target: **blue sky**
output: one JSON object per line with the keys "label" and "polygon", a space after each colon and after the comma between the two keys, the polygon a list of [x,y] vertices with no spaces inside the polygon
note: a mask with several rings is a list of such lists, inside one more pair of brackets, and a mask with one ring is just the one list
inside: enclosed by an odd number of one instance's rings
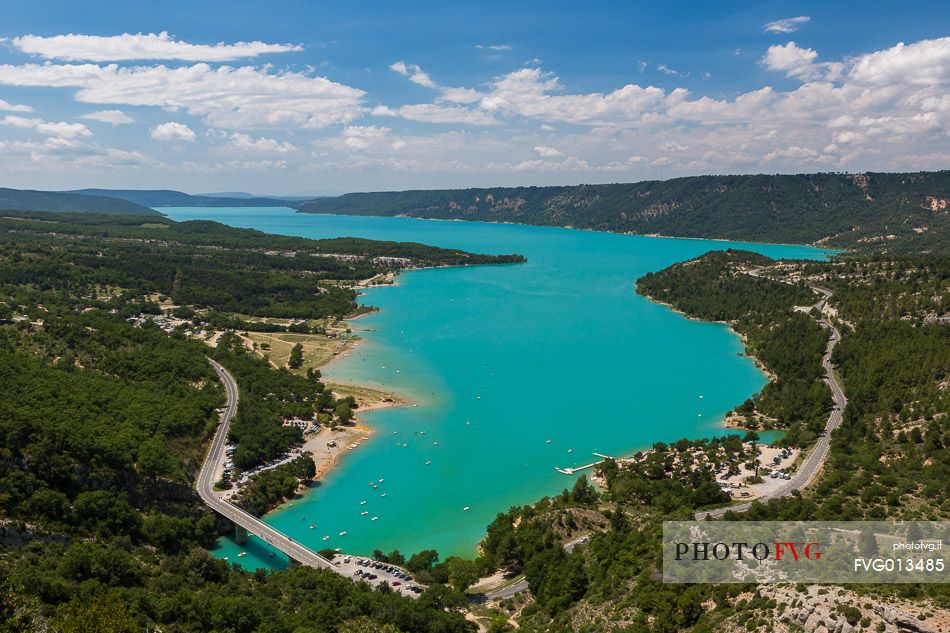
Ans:
{"label": "blue sky", "polygon": [[3,186],[56,189],[87,186],[175,188],[190,191],[248,190],[261,193],[334,193],[357,190],[626,181],[708,173],[793,172],[940,169],[949,167],[950,9],[947,2],[727,2],[479,2],[177,2],[27,2],[5,1],[0,29],[0,178]]}

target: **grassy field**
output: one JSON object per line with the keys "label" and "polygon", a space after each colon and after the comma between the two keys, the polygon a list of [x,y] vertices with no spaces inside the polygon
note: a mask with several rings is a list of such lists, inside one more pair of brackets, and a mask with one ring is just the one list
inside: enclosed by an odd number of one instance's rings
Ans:
{"label": "grassy field", "polygon": [[303,348],[303,365],[294,372],[305,374],[308,367],[319,368],[338,355],[351,348],[356,340],[352,337],[331,338],[322,334],[313,334],[248,332],[247,336],[241,335],[245,339],[256,345],[256,349],[259,353],[268,355],[271,363],[278,367],[287,367],[292,348],[299,342]]}

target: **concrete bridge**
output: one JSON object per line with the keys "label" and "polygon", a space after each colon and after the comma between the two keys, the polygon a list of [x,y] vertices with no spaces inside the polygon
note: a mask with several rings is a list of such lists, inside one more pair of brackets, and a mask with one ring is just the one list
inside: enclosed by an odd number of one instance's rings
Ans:
{"label": "concrete bridge", "polygon": [[230,422],[237,409],[238,401],[238,388],[234,379],[223,366],[212,360],[210,361],[225,386],[227,394],[227,405],[221,416],[221,420],[196,482],[197,491],[204,502],[215,511],[231,521],[235,527],[235,539],[240,544],[245,543],[249,534],[253,534],[288,556],[292,565],[299,564],[328,569],[344,575],[349,575],[328,560],[245,511],[218,496],[213,490],[216,467],[223,459]]}

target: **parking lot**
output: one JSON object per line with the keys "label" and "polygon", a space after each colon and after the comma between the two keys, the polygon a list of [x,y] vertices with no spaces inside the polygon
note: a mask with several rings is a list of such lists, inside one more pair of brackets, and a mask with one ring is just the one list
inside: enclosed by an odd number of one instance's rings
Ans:
{"label": "parking lot", "polygon": [[410,574],[405,570],[391,564],[378,562],[370,558],[344,555],[340,554],[333,558],[333,564],[338,567],[343,574],[357,580],[361,580],[369,583],[374,586],[382,584],[388,584],[390,588],[404,595],[411,597],[416,597],[422,593],[424,588],[414,581]]}

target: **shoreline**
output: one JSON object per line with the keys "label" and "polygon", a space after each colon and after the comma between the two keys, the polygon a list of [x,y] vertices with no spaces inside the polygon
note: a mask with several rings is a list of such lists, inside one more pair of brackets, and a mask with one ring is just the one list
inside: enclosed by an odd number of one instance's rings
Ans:
{"label": "shoreline", "polygon": [[[743,348],[741,355],[752,360],[755,366],[767,378],[767,385],[777,381],[776,375],[755,355],[748,349],[747,337],[735,330],[730,322],[719,320],[707,320],[692,316],[674,306],[670,303],[660,300],[646,294],[641,294],[647,299],[653,303],[664,307],[688,320],[704,323],[712,323],[725,325],[733,335],[739,339]],[[782,430],[769,428],[755,429],[750,429],[737,423],[736,418],[745,419],[737,415],[734,410],[727,412],[721,422],[722,428],[726,429],[747,431],[754,430]],[[756,392],[761,392],[764,386]]]}
{"label": "shoreline", "polygon": [[[730,322],[721,320],[708,320],[692,316],[674,306],[670,303],[660,300],[645,294],[641,295],[646,298],[652,303],[666,307],[672,312],[690,321],[725,325],[733,335],[739,339],[743,347],[743,351],[741,355],[752,360],[757,368],[767,377],[769,383],[776,381],[777,377],[756,355],[750,352],[747,343],[747,337],[736,331]],[[743,428],[741,427],[727,427],[725,428]]]}
{"label": "shoreline", "polygon": [[[312,488],[314,483],[326,478],[339,464],[346,454],[372,439],[376,431],[365,422],[364,413],[414,404],[411,399],[382,386],[369,383],[353,382],[343,378],[337,379],[327,373],[333,366],[356,350],[364,340],[362,336],[354,336],[339,352],[321,364],[312,366],[314,370],[319,370],[322,375],[321,381],[338,397],[354,396],[358,404],[351,424],[334,429],[322,426],[317,432],[305,435],[301,449],[310,452],[315,466],[315,476],[308,481],[301,482],[294,497],[286,500],[267,512],[264,516],[287,508],[290,503],[301,499]],[[379,276],[358,283],[359,288],[389,287],[399,285],[394,280],[387,284],[369,284]],[[379,310],[375,308],[343,318],[339,321],[346,324]],[[385,277],[392,280],[396,275],[389,273]]]}
{"label": "shoreline", "polygon": [[[479,223],[497,225],[510,225],[543,228],[548,228],[608,234],[669,239],[726,242],[745,244],[759,244],[781,246],[802,246],[822,250],[840,252],[848,252],[852,249],[844,248],[828,247],[819,245],[818,241],[806,244],[762,241],[717,237],[700,237],[668,235],[657,233],[640,233],[628,231],[611,231],[565,225],[528,224],[520,222],[495,220],[472,220],[461,218],[440,218],[401,214],[394,215],[352,214],[330,213],[303,211],[293,208],[294,213],[301,215],[322,215],[344,217],[394,218],[416,220],[444,222],[458,222]],[[820,240],[832,239],[838,236],[829,236]]]}

